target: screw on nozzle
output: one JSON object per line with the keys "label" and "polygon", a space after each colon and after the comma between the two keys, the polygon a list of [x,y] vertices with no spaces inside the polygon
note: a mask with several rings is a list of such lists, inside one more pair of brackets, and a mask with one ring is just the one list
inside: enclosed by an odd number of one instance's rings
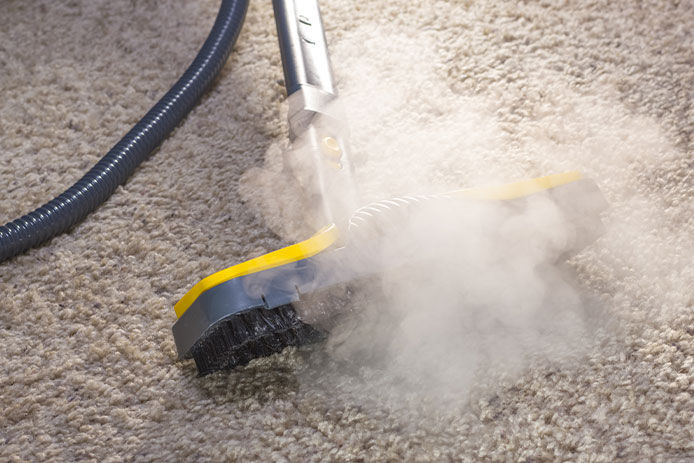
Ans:
{"label": "screw on nozzle", "polygon": [[339,143],[334,137],[328,136],[322,139],[321,150],[323,154],[327,159],[332,167],[338,169],[342,169],[342,164],[340,161],[342,156],[342,152]]}

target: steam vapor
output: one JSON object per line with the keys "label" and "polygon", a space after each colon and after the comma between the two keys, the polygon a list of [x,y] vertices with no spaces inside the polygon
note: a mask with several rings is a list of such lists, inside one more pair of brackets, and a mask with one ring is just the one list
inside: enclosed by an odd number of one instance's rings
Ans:
{"label": "steam vapor", "polygon": [[[370,265],[385,269],[377,279],[352,285],[350,298],[334,298],[335,319],[328,320],[331,330],[326,349],[334,360],[345,365],[369,366],[396,380],[392,384],[422,392],[465,394],[477,380],[515,377],[533,362],[562,362],[579,357],[589,345],[585,302],[571,276],[571,266],[565,263],[576,237],[559,206],[546,196],[536,195],[513,209],[501,201],[433,200],[408,208],[361,232],[353,253],[364,255],[345,265]],[[342,101],[350,121],[356,177],[365,203],[399,196],[433,194],[459,188],[513,181],[554,172],[529,172],[514,164],[508,153],[508,143],[484,100],[453,95],[439,81],[434,68],[426,63],[428,44],[405,37],[388,37],[400,45],[391,48],[409,51],[390,54],[387,59],[368,55],[356,57],[338,45],[335,51]],[[241,188],[247,200],[263,211],[270,226],[289,241],[304,238],[316,230],[306,229],[300,190],[285,170],[282,158],[287,145],[275,145],[268,151],[264,168],[249,171]],[[350,75],[370,76],[351,85],[349,76],[340,76],[339,69],[350,69]],[[311,319],[310,306],[304,309],[304,318]],[[446,102],[443,107],[433,105],[433,100]],[[388,70],[405,67],[393,76]],[[425,57],[414,63],[411,56]]]}

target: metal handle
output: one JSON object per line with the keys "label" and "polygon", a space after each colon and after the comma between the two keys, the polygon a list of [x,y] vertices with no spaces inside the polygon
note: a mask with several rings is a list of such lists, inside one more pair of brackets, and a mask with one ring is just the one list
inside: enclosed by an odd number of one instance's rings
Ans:
{"label": "metal handle", "polygon": [[273,0],[273,5],[285,78],[285,84],[288,96],[299,90],[302,86],[309,85],[329,94],[336,95],[326,40],[317,0]]}
{"label": "metal handle", "polygon": [[346,123],[337,98],[321,16],[317,0],[273,0],[273,4],[288,96],[288,111],[289,133],[293,148],[285,153],[285,162],[293,171],[307,198],[307,208],[314,221],[313,226],[323,226],[327,223],[334,223],[344,229],[348,217],[358,206],[358,196],[348,152]]}

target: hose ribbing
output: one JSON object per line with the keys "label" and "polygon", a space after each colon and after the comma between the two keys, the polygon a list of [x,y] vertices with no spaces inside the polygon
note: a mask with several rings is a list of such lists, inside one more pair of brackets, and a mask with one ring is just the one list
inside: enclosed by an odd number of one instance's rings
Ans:
{"label": "hose ribbing", "polygon": [[187,115],[223,67],[239,34],[248,5],[248,0],[223,0],[212,30],[192,63],[176,83],[119,142],[78,181],[59,196],[33,211],[0,227],[0,262],[23,252],[65,231],[98,207],[130,176],[137,167]]}

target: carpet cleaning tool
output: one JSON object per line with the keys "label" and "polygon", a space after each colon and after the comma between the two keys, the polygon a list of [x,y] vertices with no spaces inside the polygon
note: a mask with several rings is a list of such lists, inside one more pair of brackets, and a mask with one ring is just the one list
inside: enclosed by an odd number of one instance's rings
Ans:
{"label": "carpet cleaning tool", "polygon": [[[574,229],[574,248],[591,241],[601,232],[599,213],[606,205],[596,185],[576,173],[565,173],[506,185],[434,195],[393,198],[361,207],[350,164],[344,119],[339,109],[319,10],[316,0],[273,0],[289,102],[289,128],[293,148],[286,160],[305,193],[308,213],[318,227],[328,224],[309,239],[215,273],[199,282],[174,306],[178,320],[172,329],[180,358],[194,357],[200,375],[248,363],[251,359],[281,351],[285,347],[321,340],[323,333],[300,316],[302,304],[313,305],[313,310],[328,319],[338,317],[341,305],[319,296],[347,287],[342,293],[350,298],[349,283],[377,278],[389,264],[370,259],[375,243],[365,243],[373,229],[390,226],[420,206],[435,201],[455,202],[458,207],[489,201],[520,210],[532,197],[543,194],[552,198]],[[185,117],[220,72],[238,36],[249,0],[223,0],[212,30],[192,64],[170,90],[154,106],[91,170],[58,197],[16,220],[0,226],[0,262],[36,246],[69,229],[105,201]]]}
{"label": "carpet cleaning tool", "polygon": [[317,0],[273,0],[274,9],[289,105],[288,120],[292,149],[285,154],[285,163],[296,178],[305,196],[305,205],[316,225],[329,224],[306,240],[220,271],[200,281],[174,306],[178,320],[172,329],[180,358],[194,358],[200,375],[245,364],[253,359],[279,352],[288,346],[296,346],[323,339],[323,332],[304,321],[296,305],[317,304],[326,319],[340,314],[339,302],[329,298],[315,298],[315,294],[330,294],[334,288],[341,294],[350,282],[372,280],[388,269],[374,257],[373,230],[394,226],[414,209],[433,201],[455,202],[456,207],[463,208],[471,201],[505,202],[506,207],[521,209],[532,195],[543,194],[550,196],[572,226],[576,239],[570,244],[575,249],[595,239],[602,229],[598,214],[607,206],[596,184],[575,172],[564,173],[506,185],[456,191],[445,194],[391,198],[361,207],[349,156],[345,121],[339,103],[333,79],[326,41]]}

